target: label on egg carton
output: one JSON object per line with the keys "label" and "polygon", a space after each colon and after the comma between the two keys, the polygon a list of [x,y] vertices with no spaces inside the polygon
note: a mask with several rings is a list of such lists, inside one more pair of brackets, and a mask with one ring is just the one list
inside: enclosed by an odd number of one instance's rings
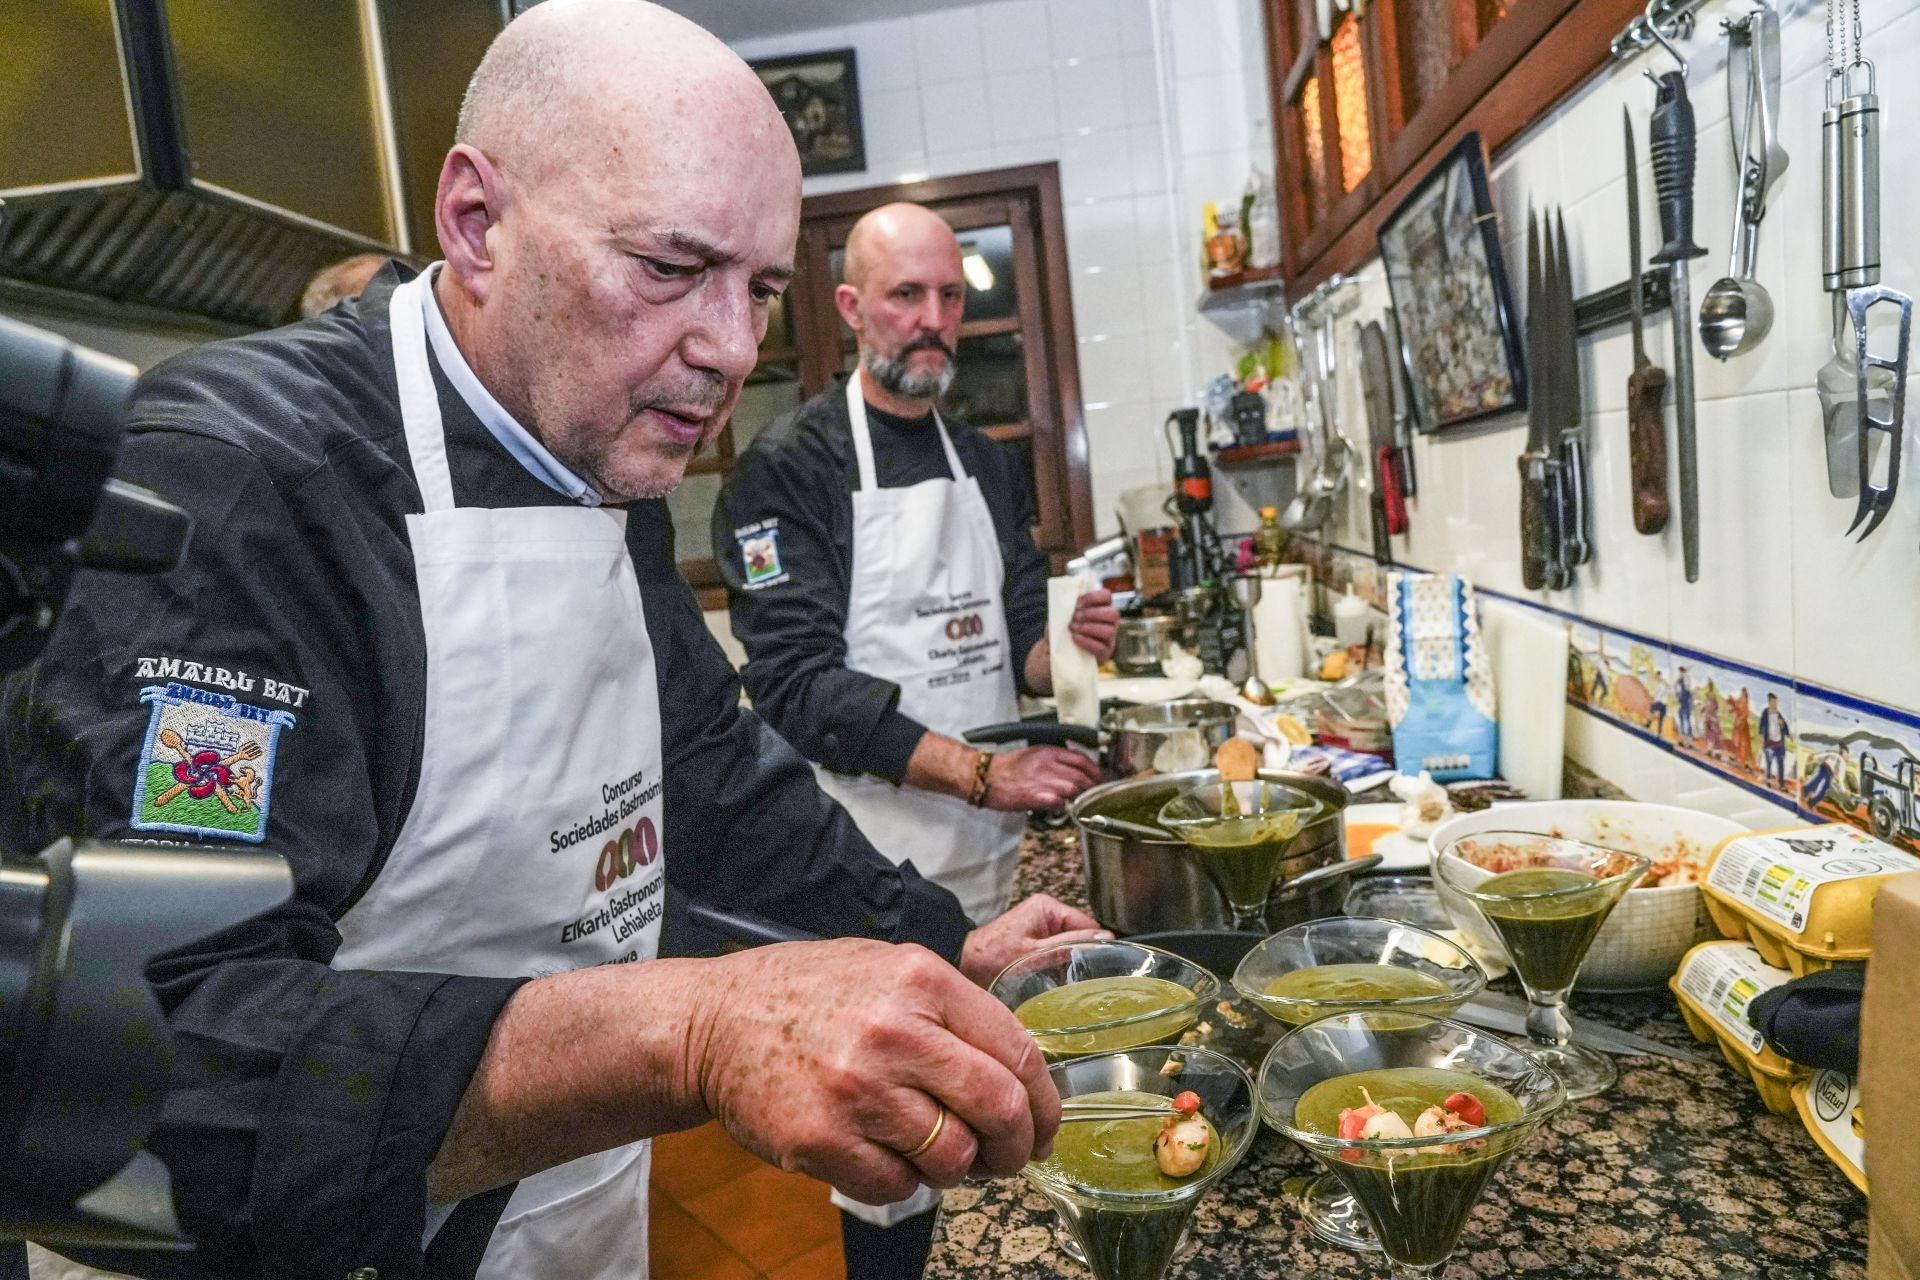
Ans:
{"label": "label on egg carton", "polygon": [[1804,1119],[1820,1144],[1833,1158],[1844,1160],[1863,1175],[1865,1168],[1864,1139],[1859,1119],[1861,1100],[1857,1079],[1838,1071],[1822,1068],[1806,1084]]}
{"label": "label on egg carton", "polygon": [[1808,903],[1817,889],[1831,883],[1920,869],[1920,859],[1852,827],[1836,823],[1785,832],[1737,837],[1723,848],[1709,871],[1707,883],[1731,898],[1799,934],[1806,929]]}
{"label": "label on egg carton", "polygon": [[1680,974],[1677,982],[1682,992],[1756,1055],[1765,1049],[1764,1038],[1749,1022],[1747,1010],[1752,1000],[1761,993],[1790,979],[1790,972],[1767,965],[1754,947],[1747,943],[1732,942],[1699,947]]}

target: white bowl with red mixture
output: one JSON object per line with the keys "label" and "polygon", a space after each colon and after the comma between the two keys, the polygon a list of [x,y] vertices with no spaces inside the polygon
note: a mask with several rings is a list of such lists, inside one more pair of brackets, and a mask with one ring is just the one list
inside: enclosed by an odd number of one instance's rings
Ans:
{"label": "white bowl with red mixture", "polygon": [[[1715,848],[1723,841],[1748,829],[1741,824],[1719,816],[1676,807],[1628,801],[1572,800],[1505,804],[1448,818],[1434,830],[1427,844],[1435,854],[1463,836],[1499,829],[1569,838],[1648,857],[1654,864],[1640,884],[1628,891],[1596,937],[1575,989],[1599,993],[1642,991],[1665,985],[1691,945],[1719,936],[1708,918],[1699,886]],[[1504,952],[1470,905],[1435,876],[1435,888],[1457,927],[1479,947],[1504,957]]]}

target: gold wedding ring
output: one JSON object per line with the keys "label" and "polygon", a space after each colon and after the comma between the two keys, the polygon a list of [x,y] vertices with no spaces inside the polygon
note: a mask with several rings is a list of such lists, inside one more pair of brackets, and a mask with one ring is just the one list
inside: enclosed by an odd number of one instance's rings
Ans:
{"label": "gold wedding ring", "polygon": [[911,1160],[928,1151],[937,1141],[942,1134],[947,1117],[947,1109],[940,1104],[935,1123],[927,1136],[921,1143],[911,1150],[903,1153],[904,1158]]}

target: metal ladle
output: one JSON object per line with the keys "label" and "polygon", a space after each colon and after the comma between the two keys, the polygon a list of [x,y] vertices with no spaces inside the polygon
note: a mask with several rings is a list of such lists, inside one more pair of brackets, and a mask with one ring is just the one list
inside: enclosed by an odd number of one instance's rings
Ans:
{"label": "metal ladle", "polygon": [[[1722,360],[1754,349],[1769,333],[1775,314],[1769,293],[1755,279],[1759,226],[1764,215],[1767,192],[1787,167],[1787,156],[1778,141],[1777,119],[1779,88],[1778,15],[1764,7],[1742,18],[1722,21],[1730,42],[1728,79],[1730,106],[1729,126],[1740,161],[1741,191],[1733,230],[1728,275],[1715,282],[1703,297],[1698,321],[1702,344],[1710,354]],[[1739,82],[1744,80],[1745,112],[1734,109]],[[1759,148],[1753,147],[1756,122],[1759,134]]]}

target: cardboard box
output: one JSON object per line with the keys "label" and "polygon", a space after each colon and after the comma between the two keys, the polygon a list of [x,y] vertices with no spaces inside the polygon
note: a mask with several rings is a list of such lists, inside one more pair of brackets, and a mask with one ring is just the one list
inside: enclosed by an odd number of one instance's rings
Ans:
{"label": "cardboard box", "polygon": [[1915,1090],[1914,1045],[1920,1043],[1920,872],[1892,878],[1882,886],[1873,906],[1873,945],[1863,1006],[1861,1082],[1868,1182],[1871,1189],[1869,1280],[1920,1280],[1920,1144],[1900,1141],[1898,1136],[1920,1129],[1920,1091]]}

